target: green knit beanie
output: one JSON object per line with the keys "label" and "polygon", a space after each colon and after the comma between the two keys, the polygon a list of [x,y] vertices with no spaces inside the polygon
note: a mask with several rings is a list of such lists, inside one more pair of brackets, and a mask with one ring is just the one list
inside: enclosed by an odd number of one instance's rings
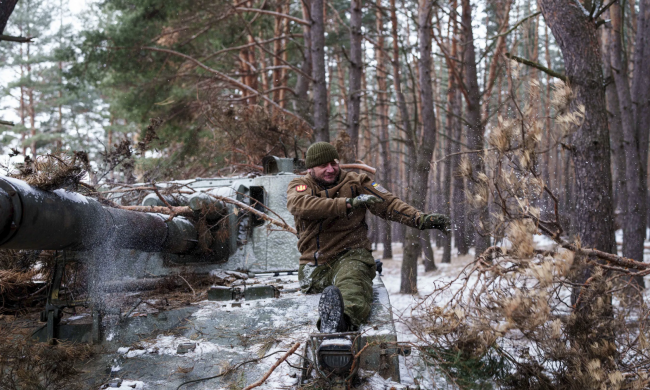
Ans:
{"label": "green knit beanie", "polygon": [[309,147],[306,154],[306,159],[305,161],[307,169],[327,163],[339,158],[338,154],[335,147],[329,143],[325,142],[316,142]]}

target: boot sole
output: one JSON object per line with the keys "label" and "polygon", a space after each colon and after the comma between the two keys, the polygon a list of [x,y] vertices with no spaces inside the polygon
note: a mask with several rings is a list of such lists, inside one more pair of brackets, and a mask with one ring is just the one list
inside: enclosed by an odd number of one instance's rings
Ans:
{"label": "boot sole", "polygon": [[319,314],[321,322],[320,332],[325,333],[331,333],[338,332],[341,323],[343,319],[343,298],[339,288],[332,286],[328,286],[322,293],[319,303]]}

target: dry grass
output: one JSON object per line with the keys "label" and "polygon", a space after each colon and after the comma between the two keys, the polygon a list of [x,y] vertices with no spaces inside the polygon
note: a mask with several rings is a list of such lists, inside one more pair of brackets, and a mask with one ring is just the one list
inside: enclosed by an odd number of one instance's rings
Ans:
{"label": "dry grass", "polygon": [[29,341],[24,338],[16,338],[10,329],[2,328],[0,332],[0,390],[49,389],[86,389],[85,385],[76,381],[76,375],[79,371],[74,366],[89,358],[92,354],[91,348],[86,345],[63,343],[53,346],[42,343],[37,343]]}

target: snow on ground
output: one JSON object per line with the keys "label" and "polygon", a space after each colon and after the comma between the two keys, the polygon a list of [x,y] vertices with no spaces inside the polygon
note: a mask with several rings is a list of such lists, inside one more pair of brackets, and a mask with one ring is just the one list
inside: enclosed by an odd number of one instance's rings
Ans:
{"label": "snow on ground", "polygon": [[[383,281],[390,296],[399,341],[415,341],[413,334],[409,330],[407,324],[416,313],[413,309],[420,301],[435,290],[434,284],[446,284],[454,281],[466,266],[472,262],[474,254],[472,249],[468,255],[458,256],[455,248],[452,252],[452,260],[450,264],[441,264],[442,248],[434,248],[435,260],[437,270],[425,273],[423,264],[419,260],[417,282],[419,293],[415,295],[400,294],[400,278],[403,248],[401,243],[393,243],[393,259],[383,260]],[[219,351],[222,347],[203,339],[190,340],[188,338],[162,335],[148,342],[140,343],[138,348],[121,347],[117,352],[125,358],[141,358],[152,354],[176,355],[178,346],[184,343],[192,343],[196,345],[195,350],[183,355],[193,359],[200,359],[202,355]],[[417,350],[408,357],[400,357],[400,374],[403,386],[419,384],[423,388],[447,388],[448,384],[442,376],[436,372],[435,367],[427,366],[417,356]],[[284,362],[277,368],[260,389],[292,388],[298,382],[294,370]],[[311,329],[304,329],[284,336],[283,342],[267,350],[267,354],[286,350],[297,341],[304,341]],[[200,319],[214,315],[218,310],[229,311],[234,309],[225,307],[221,302],[203,301],[196,304],[201,308],[193,314],[193,318]],[[286,318],[300,317],[302,314],[289,309],[282,312],[274,313],[266,325],[271,329],[284,326]],[[391,383],[372,373],[361,373],[367,378],[364,388],[380,390]],[[536,247],[540,249],[552,249],[555,243],[543,236],[534,236]],[[151,388],[142,382],[124,380],[121,389],[132,389]],[[267,370],[279,359],[282,353],[277,353],[259,362]],[[236,310],[253,310],[259,304],[264,305],[266,300],[260,300],[250,307],[245,306]],[[287,359],[292,366],[299,365],[299,359],[296,354]],[[380,244],[378,249],[372,253],[377,260],[381,258],[383,249]],[[297,279],[288,284],[284,288],[298,288]],[[645,261],[650,261],[650,249],[645,250]],[[443,296],[438,305],[443,307],[446,303]],[[622,240],[620,231],[617,231],[617,242]],[[117,364],[112,370],[117,371],[122,368]],[[646,285],[650,286],[650,275],[646,279]],[[256,350],[260,345],[253,345],[250,350]],[[463,281],[456,281],[457,287],[461,286]],[[318,297],[305,296],[305,300]],[[452,287],[450,294],[457,290]],[[647,289],[646,296],[650,296]]]}

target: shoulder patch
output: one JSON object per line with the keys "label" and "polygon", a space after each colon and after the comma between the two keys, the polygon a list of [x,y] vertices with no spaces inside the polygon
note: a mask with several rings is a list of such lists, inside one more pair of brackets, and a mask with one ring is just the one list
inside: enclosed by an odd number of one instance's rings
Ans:
{"label": "shoulder patch", "polygon": [[377,183],[373,181],[371,184],[373,188],[380,192],[385,194],[389,192],[384,188],[384,187]]}
{"label": "shoulder patch", "polygon": [[298,192],[302,192],[306,191],[307,187],[307,185],[303,184],[299,185],[296,186],[296,191]]}

